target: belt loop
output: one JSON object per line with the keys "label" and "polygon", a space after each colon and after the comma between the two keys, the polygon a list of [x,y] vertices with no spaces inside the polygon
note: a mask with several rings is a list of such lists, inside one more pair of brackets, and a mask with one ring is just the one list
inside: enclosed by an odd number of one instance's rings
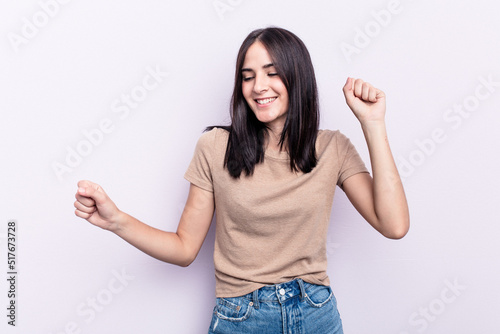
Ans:
{"label": "belt loop", "polygon": [[303,282],[303,280],[299,278],[298,281],[298,283],[300,288],[301,294],[300,293],[301,301],[305,298],[306,294],[306,292]]}
{"label": "belt loop", "polygon": [[253,306],[256,308],[254,309],[259,309],[259,304],[258,291],[259,289],[253,291]]}

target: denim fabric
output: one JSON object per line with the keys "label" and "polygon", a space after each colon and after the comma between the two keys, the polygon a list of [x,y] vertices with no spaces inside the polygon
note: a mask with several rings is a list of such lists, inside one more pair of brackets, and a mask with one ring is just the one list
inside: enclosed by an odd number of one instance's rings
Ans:
{"label": "denim fabric", "polygon": [[268,333],[277,334],[343,334],[342,325],[335,297],[330,287],[311,284],[298,279],[289,282],[266,286],[244,296],[232,298],[217,298],[208,334],[236,334],[240,333],[249,334],[255,333],[262,334]]}

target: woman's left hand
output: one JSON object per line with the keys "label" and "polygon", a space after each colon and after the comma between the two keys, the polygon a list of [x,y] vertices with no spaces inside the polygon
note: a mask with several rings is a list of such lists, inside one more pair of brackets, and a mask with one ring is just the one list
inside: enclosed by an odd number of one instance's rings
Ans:
{"label": "woman's left hand", "polygon": [[344,94],[347,104],[362,125],[365,125],[372,122],[384,122],[386,107],[386,101],[384,92],[376,88],[370,84],[360,79],[348,78],[346,83],[343,88]]}
{"label": "woman's left hand", "polygon": [[385,93],[360,79],[348,78],[343,90],[348,105],[360,122],[367,143],[372,169],[373,178],[368,173],[359,173],[346,179],[343,184],[343,189],[350,201],[358,211],[375,229],[388,238],[401,239],[409,230],[409,211],[402,183],[390,149],[384,119],[386,107]]}

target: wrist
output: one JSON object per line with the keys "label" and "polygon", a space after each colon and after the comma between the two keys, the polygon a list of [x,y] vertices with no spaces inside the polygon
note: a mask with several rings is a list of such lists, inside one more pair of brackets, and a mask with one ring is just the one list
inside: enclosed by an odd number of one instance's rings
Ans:
{"label": "wrist", "polygon": [[124,231],[129,220],[127,214],[119,210],[118,210],[116,214],[113,217],[109,225],[109,226],[108,230],[116,234],[119,234]]}
{"label": "wrist", "polygon": [[368,121],[360,122],[362,129],[365,134],[365,135],[372,134],[376,134],[385,133],[386,131],[386,125],[384,120],[373,121],[372,119],[372,121]]}

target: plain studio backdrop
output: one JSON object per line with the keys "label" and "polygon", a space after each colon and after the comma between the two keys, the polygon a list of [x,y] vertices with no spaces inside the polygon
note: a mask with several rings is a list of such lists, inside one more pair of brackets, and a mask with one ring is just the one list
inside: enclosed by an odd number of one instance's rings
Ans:
{"label": "plain studio backdrop", "polygon": [[[101,184],[120,209],[157,228],[175,232],[190,184],[182,178],[204,126],[229,123],[229,108],[237,49],[250,31],[272,25],[289,29],[303,40],[311,53],[318,81],[321,106],[321,129],[339,129],[352,140],[366,163],[370,162],[360,125],[344,102],[342,87],[348,76],[364,79],[387,93],[387,127],[392,150],[404,181],[411,214],[411,228],[404,240],[387,240],[368,225],[352,207],[341,190],[337,188],[328,234],[329,272],[346,334],[481,334],[498,333],[500,226],[496,209],[499,203],[500,47],[499,5],[491,1],[412,1],[408,0],[348,1],[273,1],[251,0],[133,1],[3,0],[0,6],[0,113],[0,181],[0,268],[1,333],[189,333],[207,333],[214,304],[214,275],[213,260],[214,224],[196,261],[189,268],[179,268],[148,257],[113,234],[99,229],[74,215],[73,204],[77,181],[85,178]],[[16,264],[15,297],[8,297],[8,222],[16,221]],[[15,303],[15,327],[8,325],[11,301]]]}

